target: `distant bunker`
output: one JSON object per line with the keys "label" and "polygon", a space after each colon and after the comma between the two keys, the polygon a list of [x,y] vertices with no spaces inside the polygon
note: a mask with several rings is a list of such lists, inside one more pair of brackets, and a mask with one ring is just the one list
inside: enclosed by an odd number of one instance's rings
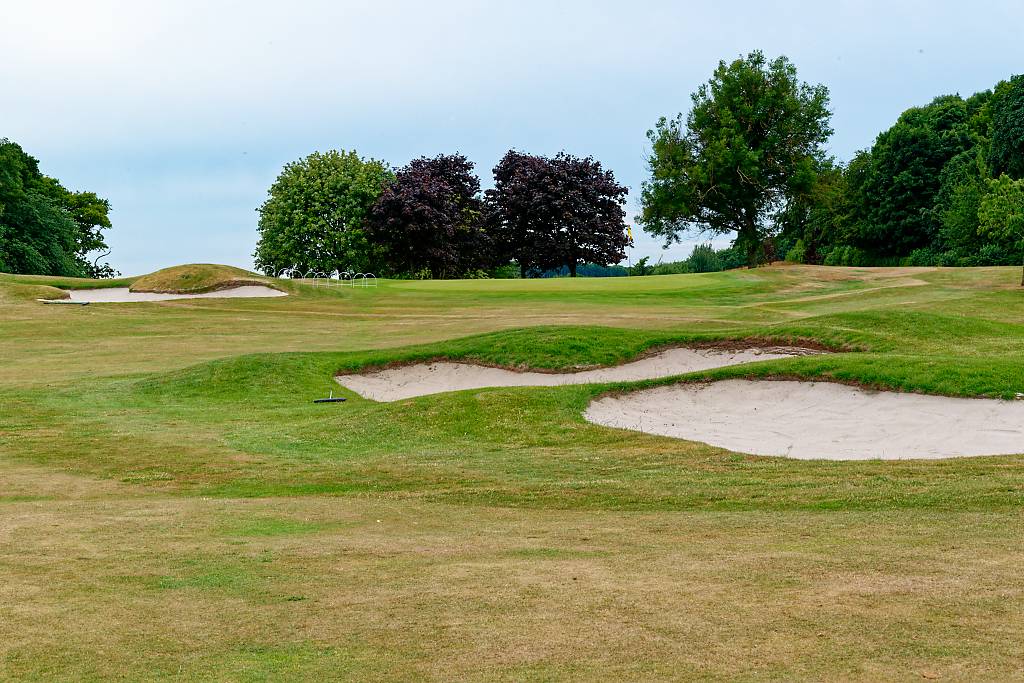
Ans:
{"label": "distant bunker", "polygon": [[69,296],[69,300],[96,303],[152,302],[186,299],[246,298],[284,297],[287,293],[262,285],[246,285],[236,287],[199,293],[175,293],[133,292],[126,287],[64,290]]}
{"label": "distant bunker", "polygon": [[534,386],[554,386],[652,379],[759,361],[772,360],[819,353],[815,350],[799,347],[773,346],[738,350],[680,348],[668,349],[622,365],[562,373],[524,372],[473,364],[444,361],[406,365],[366,373],[340,375],[335,378],[343,386],[366,398],[386,402],[439,393],[493,387]]}
{"label": "distant bunker", "polygon": [[949,397],[868,390],[840,384],[819,382],[727,380],[709,383],[685,383],[600,398],[589,404],[584,417],[595,424],[701,442],[740,453],[807,459],[848,460],[887,459],[935,459],[952,457],[1024,454],[1024,401]]}

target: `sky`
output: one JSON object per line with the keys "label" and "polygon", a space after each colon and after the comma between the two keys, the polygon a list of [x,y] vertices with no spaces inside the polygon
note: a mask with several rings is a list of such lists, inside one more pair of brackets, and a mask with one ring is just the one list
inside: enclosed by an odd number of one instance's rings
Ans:
{"label": "sky", "polygon": [[[312,0],[221,2],[214,0],[4,2],[0,26],[0,136],[16,141],[69,189],[94,191],[112,202],[109,261],[127,276],[181,263],[212,262],[251,268],[259,207],[283,164],[318,150],[347,149],[400,166],[415,157],[460,152],[472,160],[486,188],[493,166],[508,148],[548,155],[563,151],[600,160],[630,191],[628,216],[635,214],[646,173],[647,131],[661,117],[688,111],[691,93],[710,76],[717,63],[761,48],[770,58],[783,53],[795,63],[800,79],[830,88],[834,132],[829,151],[842,161],[866,146],[904,110],[946,93],[972,94],[1024,70],[1024,1],[990,0],[980,3],[946,0],[720,2],[646,1],[326,1]],[[631,259],[676,260],[687,256],[698,236],[664,251],[659,240],[636,230]]]}

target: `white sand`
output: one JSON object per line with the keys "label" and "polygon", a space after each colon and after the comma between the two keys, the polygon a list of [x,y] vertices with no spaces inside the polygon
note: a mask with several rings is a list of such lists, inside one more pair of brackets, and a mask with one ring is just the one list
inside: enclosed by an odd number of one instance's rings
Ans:
{"label": "white sand", "polygon": [[276,297],[287,296],[285,292],[261,285],[248,285],[232,288],[196,294],[177,294],[138,292],[132,292],[127,288],[110,288],[66,290],[71,300],[101,303],[125,302],[164,301],[182,299],[229,298]]}
{"label": "white sand", "polygon": [[848,460],[922,458],[1024,454],[1024,401],[954,398],[904,393],[869,391],[839,384],[810,382],[729,380],[711,383],[667,386],[594,401],[585,412],[586,419],[598,424],[703,442],[737,452],[808,459]]}
{"label": "white sand", "polygon": [[436,393],[493,387],[520,386],[551,386],[619,381],[632,381],[670,376],[732,365],[817,353],[812,350],[788,347],[773,347],[764,349],[750,349],[739,351],[675,348],[623,365],[569,373],[518,372],[510,370],[456,362],[439,362],[402,366],[365,374],[342,375],[335,378],[343,386],[369,399],[388,402]]}

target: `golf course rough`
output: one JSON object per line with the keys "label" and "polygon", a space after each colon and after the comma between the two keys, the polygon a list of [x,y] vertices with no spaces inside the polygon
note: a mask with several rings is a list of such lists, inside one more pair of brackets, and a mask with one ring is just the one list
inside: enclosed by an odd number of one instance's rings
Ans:
{"label": "golf course rough", "polygon": [[[0,680],[852,680],[1012,680],[1020,678],[1024,619],[1024,454],[932,460],[814,460],[752,456],[703,443],[593,425],[582,414],[600,396],[687,381],[795,379],[926,395],[1012,399],[1024,390],[1024,300],[1019,268],[856,268],[777,265],[748,271],[632,278],[380,282],[377,288],[327,288],[298,280],[270,282],[289,297],[129,305],[47,306],[36,301],[68,289],[129,286],[135,281],[0,275]],[[658,350],[722,343],[817,345],[835,351],[703,370],[684,377],[625,383],[457,391],[392,402],[365,400],[338,386],[335,375],[440,359],[552,373],[624,364]],[[350,400],[328,408],[310,403],[334,390]]]}

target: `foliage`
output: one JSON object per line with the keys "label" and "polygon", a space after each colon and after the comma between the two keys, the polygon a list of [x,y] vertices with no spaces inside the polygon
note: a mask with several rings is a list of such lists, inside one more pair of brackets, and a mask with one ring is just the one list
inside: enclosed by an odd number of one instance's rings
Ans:
{"label": "foliage", "polygon": [[824,258],[824,265],[835,266],[864,266],[869,265],[870,258],[865,251],[854,246],[848,245],[843,246],[837,246],[828,251]]}
{"label": "foliage", "polygon": [[455,277],[494,265],[497,245],[485,229],[479,179],[472,173],[473,163],[463,156],[456,154],[416,159],[398,171],[394,180],[384,188],[371,212],[368,233],[369,239],[382,248],[385,261],[392,273],[410,273],[426,268],[433,279]]}
{"label": "foliage", "polygon": [[625,247],[629,244],[622,207],[628,190],[615,181],[614,175],[591,157],[581,158],[561,153],[552,158],[526,154],[511,149],[494,168],[495,187],[485,193],[489,221],[504,252],[510,254],[520,266],[522,277],[532,271],[544,271],[565,266],[572,277],[576,276],[579,263],[607,265],[619,262],[625,257]]}
{"label": "foliage", "polygon": [[939,228],[933,208],[944,166],[956,156],[972,148],[977,142],[971,130],[968,104],[958,96],[939,97],[926,107],[912,108],[903,113],[893,127],[879,135],[867,158],[864,172],[851,177],[851,191],[857,202],[851,243],[880,254],[903,255],[935,241]]}
{"label": "foliage", "polygon": [[[989,191],[981,201],[979,212],[979,231],[993,239],[996,244],[1000,244],[1016,251],[1020,254],[1024,254],[1024,178],[1015,180],[1003,173],[999,178],[988,181]],[[1022,274],[1022,286],[1024,286],[1024,274]]]}
{"label": "foliage", "polygon": [[1016,180],[1024,176],[1024,73],[1001,83],[995,89],[991,103],[992,117],[991,144],[989,158],[995,174],[1005,173]]}
{"label": "foliage", "polygon": [[[595,277],[599,278],[610,277],[623,277],[631,275],[629,268],[619,265],[608,265],[585,263],[577,266],[577,275],[581,277]],[[571,274],[568,266],[561,266],[559,267],[541,272],[539,276],[543,278],[571,277]]]}
{"label": "foliage", "polygon": [[989,171],[980,148],[967,150],[950,160],[943,169],[940,176],[940,186],[935,201],[934,212],[939,222],[939,238],[933,241],[940,247],[960,253],[975,253],[983,246],[984,240],[978,231],[979,219],[978,214],[982,198],[988,190]]}
{"label": "foliage", "polygon": [[89,253],[107,249],[102,230],[111,228],[109,202],[92,192],[73,192],[66,189],[56,180],[41,173],[36,159],[25,153],[19,145],[6,139],[0,139],[0,271],[11,272],[71,276],[110,277],[116,273],[108,264],[94,266],[87,258]]}
{"label": "foliage", "polygon": [[981,230],[980,211],[994,186],[990,179],[1004,172],[1012,181],[1024,162],[1024,79],[1017,76],[998,84],[993,91],[982,91],[965,99],[957,95],[937,97],[926,106],[907,109],[892,127],[880,134],[871,148],[857,153],[846,166],[824,163],[818,170],[814,189],[799,202],[794,202],[778,215],[778,228],[787,246],[802,240],[806,263],[873,265],[895,264],[957,266],[1002,265],[1017,247],[998,241],[991,229]]}
{"label": "foliage", "polygon": [[395,177],[385,162],[359,157],[355,151],[332,151],[315,153],[286,165],[269,190],[267,199],[259,209],[259,239],[254,257],[257,268],[268,274],[275,274],[286,268],[295,267],[302,272],[317,271],[325,274],[343,270],[371,272],[380,267],[378,250],[366,239],[366,217],[386,185]]}
{"label": "foliage", "polygon": [[722,261],[710,243],[696,246],[687,261],[690,271],[695,273],[716,272],[723,270]]}
{"label": "foliage", "polygon": [[724,249],[714,249],[712,245],[708,243],[695,246],[689,257],[680,261],[655,264],[651,274],[656,275],[664,275],[711,272],[716,272],[745,266],[745,252],[734,245]]}
{"label": "foliage", "polygon": [[799,264],[806,263],[807,253],[806,245],[802,239],[798,239],[794,245],[786,252],[785,259],[786,262]]}
{"label": "foliage", "polygon": [[690,227],[720,235],[736,231],[738,244],[745,250],[748,265],[756,266],[763,241],[773,232],[769,219],[811,191],[817,170],[824,160],[823,145],[831,134],[828,89],[799,82],[794,65],[783,56],[769,62],[759,50],[728,64],[721,61],[712,78],[692,95],[693,107],[684,121],[681,114],[671,120],[663,117],[648,134],[653,148],[649,163],[652,178],[644,183],[642,198],[642,220],[648,232],[665,238],[666,242],[678,241]]}
{"label": "foliage", "polygon": [[628,268],[628,274],[631,276],[645,276],[653,274],[654,266],[649,264],[649,257],[646,256],[641,258],[634,264]]}

